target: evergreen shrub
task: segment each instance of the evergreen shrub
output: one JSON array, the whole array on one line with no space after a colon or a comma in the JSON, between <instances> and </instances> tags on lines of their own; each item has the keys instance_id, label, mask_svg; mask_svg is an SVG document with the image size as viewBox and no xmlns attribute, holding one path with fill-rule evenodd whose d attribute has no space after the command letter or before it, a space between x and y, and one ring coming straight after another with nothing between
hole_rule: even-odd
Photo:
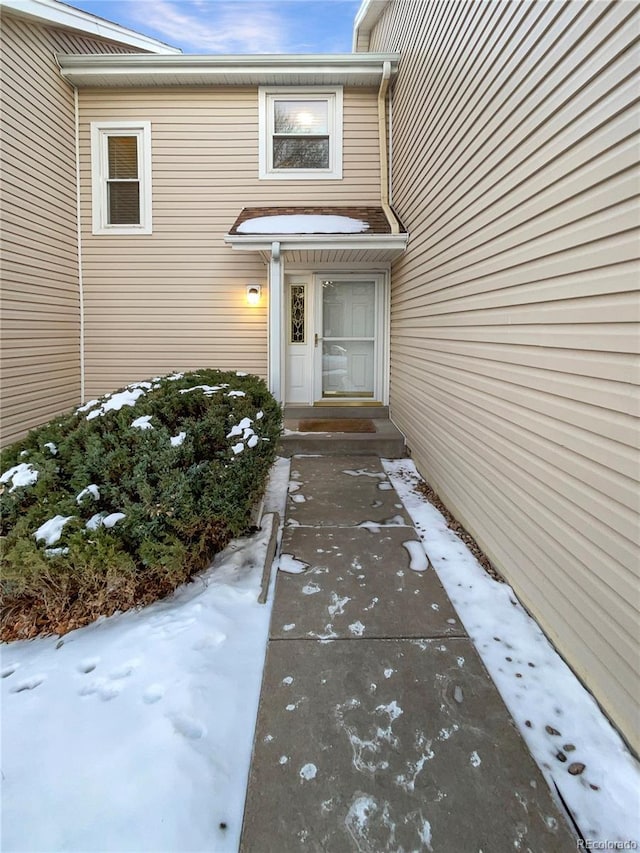
<instances>
[{"instance_id":1,"label":"evergreen shrub","mask_svg":"<svg viewBox=\"0 0 640 853\"><path fill-rule=\"evenodd\" d=\"M25 438L0 453L0 522L3 539L1 639L29 638L44 633L60 634L105 615L148 603L167 594L208 565L214 555L250 527L251 511L263 494L281 430L282 411L260 378L240 373L207 369L134 383L31 431Z\"/></svg>"}]
</instances>

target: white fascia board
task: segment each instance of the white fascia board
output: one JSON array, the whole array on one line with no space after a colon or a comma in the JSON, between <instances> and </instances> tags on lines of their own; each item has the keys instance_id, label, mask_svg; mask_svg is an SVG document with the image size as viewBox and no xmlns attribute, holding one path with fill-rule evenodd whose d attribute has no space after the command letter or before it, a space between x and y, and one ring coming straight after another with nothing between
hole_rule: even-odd
<instances>
[{"instance_id":1,"label":"white fascia board","mask_svg":"<svg viewBox=\"0 0 640 853\"><path fill-rule=\"evenodd\" d=\"M397 68L400 56L396 53L379 53L375 54L297 55L159 55L123 54L114 55L98 54L58 54L57 59L63 76L75 85L91 85L92 78L99 79L101 86L107 80L114 85L135 85L136 79L152 76L157 85L164 75L173 80L179 78L188 83L192 74L200 81L215 83L217 79L233 78L236 84L253 84L256 80L269 84L276 76L280 79L290 76L298 82L306 77L311 79L322 76L346 83L364 79L368 84L376 85L382 73L385 62L389 62L393 73Z\"/></svg>"},{"instance_id":2,"label":"white fascia board","mask_svg":"<svg viewBox=\"0 0 640 853\"><path fill-rule=\"evenodd\" d=\"M203 67L220 67L226 70L247 68L255 72L263 69L278 70L309 68L313 70L334 69L338 67L377 67L387 60L396 64L400 57L398 53L380 52L382 53L342 54L189 54L153 56L137 54L60 54L59 58L69 67L73 67L84 62L93 67L110 66L122 61L143 67L155 62L161 67L171 67L192 66L199 70ZM25 0L25 2L43 2L43 0ZM0 0L1 4L9 0Z\"/></svg>"},{"instance_id":3,"label":"white fascia board","mask_svg":"<svg viewBox=\"0 0 640 853\"><path fill-rule=\"evenodd\" d=\"M382 14L388 4L389 0L363 0L356 14L354 21L352 48L354 54L357 50L357 44L359 35L368 36Z\"/></svg>"},{"instance_id":4,"label":"white fascia board","mask_svg":"<svg viewBox=\"0 0 640 853\"><path fill-rule=\"evenodd\" d=\"M397 235L386 235L382 234L374 236L311 234L296 234L248 235L228 234L224 236L224 241L231 245L233 249L248 251L261 251L268 250L275 240L279 243L282 251L306 249L313 250L337 250L352 249L360 251L366 251L395 250L402 251L406 248L408 235L405 233Z\"/></svg>"},{"instance_id":5,"label":"white fascia board","mask_svg":"<svg viewBox=\"0 0 640 853\"><path fill-rule=\"evenodd\" d=\"M67 5L57 0L0 0L0 12L5 10L19 16L38 21L46 25L75 30L99 38L118 42L140 50L145 50L157 54L182 54L181 50L102 18Z\"/></svg>"}]
</instances>

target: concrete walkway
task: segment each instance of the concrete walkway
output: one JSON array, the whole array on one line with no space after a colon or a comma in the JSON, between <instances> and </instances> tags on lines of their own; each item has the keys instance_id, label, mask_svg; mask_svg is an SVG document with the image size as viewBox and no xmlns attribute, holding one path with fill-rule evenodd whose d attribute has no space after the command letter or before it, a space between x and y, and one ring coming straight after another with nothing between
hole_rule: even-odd
<instances>
[{"instance_id":1,"label":"concrete walkway","mask_svg":"<svg viewBox=\"0 0 640 853\"><path fill-rule=\"evenodd\" d=\"M241 844L243 853L351 853L429 851L433 853L574 852L577 844L436 576L428 562L412 523L376 457L351 457L293 457L291 479L300 486L290 496L282 547L284 563L302 573L278 573Z\"/></svg>"}]
</instances>

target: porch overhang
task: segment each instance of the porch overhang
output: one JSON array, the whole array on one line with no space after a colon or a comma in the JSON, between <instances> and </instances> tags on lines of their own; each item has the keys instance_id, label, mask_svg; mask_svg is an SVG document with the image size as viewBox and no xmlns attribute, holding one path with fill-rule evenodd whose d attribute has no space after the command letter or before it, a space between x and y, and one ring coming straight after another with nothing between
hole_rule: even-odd
<instances>
[{"instance_id":1,"label":"porch overhang","mask_svg":"<svg viewBox=\"0 0 640 853\"><path fill-rule=\"evenodd\" d=\"M391 233L391 226L382 208L378 207L290 207L244 208L223 240L235 250L261 252L268 258L274 242L278 244L281 253L289 254L294 253L299 260L315 260L328 263L333 255L345 262L362 261L389 262L403 253L407 244L408 234L403 230L398 234Z\"/></svg>"},{"instance_id":2,"label":"porch overhang","mask_svg":"<svg viewBox=\"0 0 640 853\"><path fill-rule=\"evenodd\" d=\"M281 252L334 252L359 254L364 252L376 255L376 263L383 260L390 261L402 254L406 248L408 236L405 232L398 235L377 235L373 236L355 235L300 235L282 234L260 235L225 235L224 240L236 250L245 251L256 251L270 254L273 242L279 242Z\"/></svg>"}]
</instances>

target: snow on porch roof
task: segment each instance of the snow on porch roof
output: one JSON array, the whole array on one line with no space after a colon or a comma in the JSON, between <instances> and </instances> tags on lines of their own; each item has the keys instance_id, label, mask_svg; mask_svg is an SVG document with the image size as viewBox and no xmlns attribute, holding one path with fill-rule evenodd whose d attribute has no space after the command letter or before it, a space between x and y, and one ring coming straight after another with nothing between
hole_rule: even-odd
<instances>
[{"instance_id":1,"label":"snow on porch roof","mask_svg":"<svg viewBox=\"0 0 640 853\"><path fill-rule=\"evenodd\" d=\"M268 207L244 208L229 231L229 236L247 234L269 236L275 238L281 235L305 235L316 234L333 235L358 234L362 236L390 235L392 230L381 207L324 207Z\"/></svg>"}]
</instances>

